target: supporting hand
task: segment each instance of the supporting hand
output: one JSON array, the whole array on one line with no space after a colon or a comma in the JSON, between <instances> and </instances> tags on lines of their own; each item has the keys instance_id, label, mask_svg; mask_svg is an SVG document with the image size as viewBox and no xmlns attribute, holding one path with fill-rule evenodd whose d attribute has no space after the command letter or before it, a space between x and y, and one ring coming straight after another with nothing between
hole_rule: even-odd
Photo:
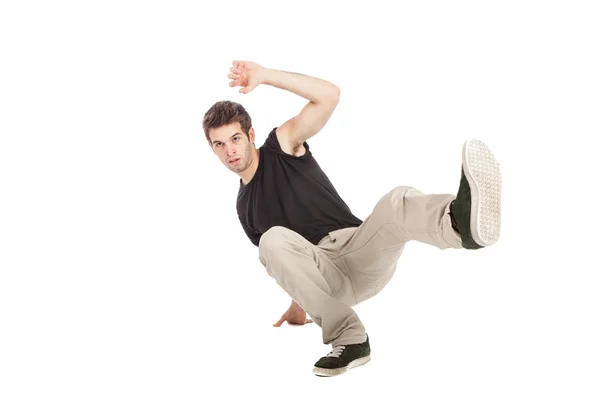
<instances>
[{"instance_id":1,"label":"supporting hand","mask_svg":"<svg viewBox=\"0 0 600 400\"><path fill-rule=\"evenodd\" d=\"M313 322L311 319L306 318L306 313L298 304L293 301L290 307L282 316L279 321L274 324L273 327L278 327L282 325L286 321L291 325L302 325Z\"/></svg>"}]
</instances>

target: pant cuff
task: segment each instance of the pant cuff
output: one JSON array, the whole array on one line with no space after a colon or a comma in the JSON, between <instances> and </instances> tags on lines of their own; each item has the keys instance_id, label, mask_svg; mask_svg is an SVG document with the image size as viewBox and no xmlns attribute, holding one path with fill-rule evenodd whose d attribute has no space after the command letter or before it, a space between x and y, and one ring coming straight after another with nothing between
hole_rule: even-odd
<instances>
[{"instance_id":1,"label":"pant cuff","mask_svg":"<svg viewBox=\"0 0 600 400\"><path fill-rule=\"evenodd\" d=\"M451 248L461 249L463 248L461 236L452 226L451 218L449 214L451 202L446 206L442 220L442 234L444 239L448 244Z\"/></svg>"},{"instance_id":2,"label":"pant cuff","mask_svg":"<svg viewBox=\"0 0 600 400\"><path fill-rule=\"evenodd\" d=\"M365 342L367 339L366 333L362 335L355 335L338 339L334 340L331 344L333 347L343 345L357 344Z\"/></svg>"}]
</instances>

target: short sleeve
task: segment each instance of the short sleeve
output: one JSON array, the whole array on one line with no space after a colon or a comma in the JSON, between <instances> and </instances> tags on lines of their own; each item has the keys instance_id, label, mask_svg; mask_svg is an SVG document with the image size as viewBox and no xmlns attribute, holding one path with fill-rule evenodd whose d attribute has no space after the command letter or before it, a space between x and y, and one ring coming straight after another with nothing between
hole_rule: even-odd
<instances>
[{"instance_id":1,"label":"short sleeve","mask_svg":"<svg viewBox=\"0 0 600 400\"><path fill-rule=\"evenodd\" d=\"M250 229L242 220L239 216L238 216L244 231L250 240L254 245L258 247L259 245L260 238L260 234Z\"/></svg>"},{"instance_id":2,"label":"short sleeve","mask_svg":"<svg viewBox=\"0 0 600 400\"><path fill-rule=\"evenodd\" d=\"M276 133L278 127L274 127L265 141L264 146L267 150L278 155L294 159L306 159L311 157L310 148L306 140L303 144L306 150L302 156L294 156L287 153L283 151L278 140Z\"/></svg>"}]
</instances>

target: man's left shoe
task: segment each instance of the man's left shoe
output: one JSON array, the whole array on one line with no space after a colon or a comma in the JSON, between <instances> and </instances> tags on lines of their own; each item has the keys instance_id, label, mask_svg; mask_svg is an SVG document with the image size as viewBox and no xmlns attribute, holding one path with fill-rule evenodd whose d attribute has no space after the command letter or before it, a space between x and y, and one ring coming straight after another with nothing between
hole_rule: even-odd
<instances>
[{"instance_id":1,"label":"man's left shoe","mask_svg":"<svg viewBox=\"0 0 600 400\"><path fill-rule=\"evenodd\" d=\"M452 202L450 211L453 227L457 230L461 237L463 247L469 249L477 249L494 244L499 240L501 225L501 203L502 181L499 165L492 152L483 142L476 140L466 141L463 147L463 157L461 179L456 199Z\"/></svg>"},{"instance_id":2,"label":"man's left shoe","mask_svg":"<svg viewBox=\"0 0 600 400\"><path fill-rule=\"evenodd\" d=\"M349 369L363 365L370 361L370 348L368 334L365 342L357 344L335 346L330 353L323 357L314 365L313 372L318 376L324 376L329 377L339 375L349 370Z\"/></svg>"}]
</instances>

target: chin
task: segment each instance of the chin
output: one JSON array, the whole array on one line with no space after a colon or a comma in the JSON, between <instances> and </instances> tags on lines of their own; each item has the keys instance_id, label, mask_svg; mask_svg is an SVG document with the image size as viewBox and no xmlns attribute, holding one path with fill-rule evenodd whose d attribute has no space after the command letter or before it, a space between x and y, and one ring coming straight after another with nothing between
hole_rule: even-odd
<instances>
[{"instance_id":1,"label":"chin","mask_svg":"<svg viewBox=\"0 0 600 400\"><path fill-rule=\"evenodd\" d=\"M242 166L238 166L228 165L228 168L232 171L237 173L242 171L244 169L240 167Z\"/></svg>"}]
</instances>

